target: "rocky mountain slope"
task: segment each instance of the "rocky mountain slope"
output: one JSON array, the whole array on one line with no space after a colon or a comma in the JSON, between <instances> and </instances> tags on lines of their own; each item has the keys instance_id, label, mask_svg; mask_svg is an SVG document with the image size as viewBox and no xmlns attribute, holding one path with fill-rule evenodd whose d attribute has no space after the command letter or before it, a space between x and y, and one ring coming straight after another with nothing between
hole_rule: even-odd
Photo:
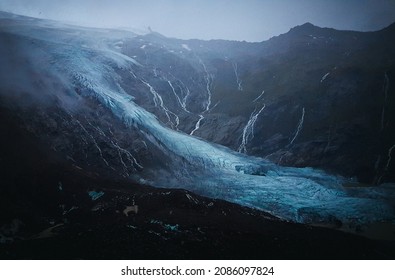
<instances>
[{"instance_id":1,"label":"rocky mountain slope","mask_svg":"<svg viewBox=\"0 0 395 280\"><path fill-rule=\"evenodd\" d=\"M281 165L318 167L336 173L357 178L361 183L376 184L394 180L394 166L391 162L390 150L395 143L393 110L394 106L394 89L392 85L395 57L394 24L381 31L366 33L319 28L308 23L292 29L287 33L261 43L214 41L205 42L193 40L185 41L165 38L155 33L141 37L135 44L127 44L123 51L138 56L145 56L147 65L179 78L194 92L203 92L204 88L196 89L189 79L193 70L185 69L192 64L201 76L200 83L204 83L206 69L209 73L209 85L211 96L209 111L204 108L208 101L189 98L188 109L196 114L203 113L204 117L194 135L248 154L268 158ZM192 131L190 126L179 128L188 133ZM163 82L162 91L168 92L167 85Z\"/></svg>"}]
</instances>

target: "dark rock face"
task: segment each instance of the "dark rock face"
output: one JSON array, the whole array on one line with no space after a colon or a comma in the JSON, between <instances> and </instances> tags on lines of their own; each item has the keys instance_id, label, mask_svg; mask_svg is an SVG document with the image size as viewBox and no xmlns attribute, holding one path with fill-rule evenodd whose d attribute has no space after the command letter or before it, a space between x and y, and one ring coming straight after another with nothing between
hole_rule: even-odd
<instances>
[{"instance_id":1,"label":"dark rock face","mask_svg":"<svg viewBox=\"0 0 395 280\"><path fill-rule=\"evenodd\" d=\"M253 139L247 143L247 153L269 158L280 164L292 166L314 166L351 177L355 176L363 183L380 183L393 180L393 165L386 166L389 150L394 143L394 115L390 109L394 107L394 89L392 85L395 53L390 50L394 45L392 33L393 27L374 33L342 32L329 29L323 29L309 25L304 25L293 29L288 33L259 44L261 49L256 58L234 57L235 61L239 62L239 76L243 83L243 91L235 92L235 85L225 79L230 76L231 66L228 62L228 74L223 68L216 73L213 101L220 102L213 112L228 112L228 116L223 116L223 124L234 123L236 118L245 117L238 130L227 135L243 135L243 129L251 113L265 103L265 108L256 120ZM241 140L236 144L228 139L218 140L203 131L208 127L202 126L202 130L196 134L236 149ZM304 111L304 120L297 135L297 130ZM213 67L218 67L218 61L211 60ZM228 89L229 85L233 85L234 90ZM257 99L263 90L262 96Z\"/></svg>"}]
</instances>

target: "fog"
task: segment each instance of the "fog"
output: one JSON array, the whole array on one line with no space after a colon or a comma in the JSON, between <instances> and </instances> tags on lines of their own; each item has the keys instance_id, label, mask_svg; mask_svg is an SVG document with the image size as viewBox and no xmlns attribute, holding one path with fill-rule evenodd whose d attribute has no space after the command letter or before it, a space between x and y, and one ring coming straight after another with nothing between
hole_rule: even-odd
<instances>
[{"instance_id":1,"label":"fog","mask_svg":"<svg viewBox=\"0 0 395 280\"><path fill-rule=\"evenodd\" d=\"M59 20L82 25L99 27L134 28L146 30L150 27L154 30L166 36L184 39L222 39L256 41L261 41L288 31L292 27L306 22L310 22L321 27L331 27L343 30L371 31L383 28L395 21L395 0L297 0L164 0L31 0L0 0L0 10L29 16Z\"/></svg>"}]
</instances>

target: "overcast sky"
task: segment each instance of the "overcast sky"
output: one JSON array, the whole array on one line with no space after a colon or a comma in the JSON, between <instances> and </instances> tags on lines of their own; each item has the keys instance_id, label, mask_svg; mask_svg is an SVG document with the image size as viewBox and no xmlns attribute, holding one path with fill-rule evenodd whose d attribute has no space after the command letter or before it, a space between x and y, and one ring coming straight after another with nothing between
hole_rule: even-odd
<instances>
[{"instance_id":1,"label":"overcast sky","mask_svg":"<svg viewBox=\"0 0 395 280\"><path fill-rule=\"evenodd\" d=\"M166 36L187 39L195 38L202 39L224 39L254 41L261 41L286 32L292 27L307 22L323 27L332 27L337 29L366 31L377 30L387 26L395 21L395 0L154 0L0 0L0 10L37 17L54 19L91 26L104 27L130 27L145 28L149 26L154 30Z\"/></svg>"}]
</instances>

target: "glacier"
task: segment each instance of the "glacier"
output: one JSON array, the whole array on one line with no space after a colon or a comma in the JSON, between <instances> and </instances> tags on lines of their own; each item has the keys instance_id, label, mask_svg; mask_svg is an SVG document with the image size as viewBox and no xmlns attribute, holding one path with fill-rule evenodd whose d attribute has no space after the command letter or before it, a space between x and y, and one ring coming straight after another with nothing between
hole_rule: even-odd
<instances>
[{"instance_id":1,"label":"glacier","mask_svg":"<svg viewBox=\"0 0 395 280\"><path fill-rule=\"evenodd\" d=\"M81 86L88 88L87 94L91 95L108 108L127 125L137 127L155 139L154 143L161 143L167 151L186 160L194 170L183 173L188 174L189 178L181 177L176 180L168 180L164 178L143 178L144 182L157 187L182 187L202 195L214 198L223 199L243 205L264 210L278 217L299 222L324 223L334 219L347 223L358 221L358 223L371 222L378 220L390 220L394 218L394 212L391 204L387 199L395 195L395 188L386 186L381 188L392 195L377 197L368 195L381 187L365 188L353 193L351 188L342 186L350 180L339 176L329 175L322 171L309 168L300 168L280 167L264 159L242 155L231 150L171 129L162 125L154 115L131 101L130 94L126 93L116 81L117 73L112 69L95 65L82 53L72 65L78 64L79 75L73 77L82 82ZM75 71L75 67L64 69L66 72ZM102 65L109 64L103 60ZM114 80L108 81L111 76Z\"/></svg>"},{"instance_id":2,"label":"glacier","mask_svg":"<svg viewBox=\"0 0 395 280\"><path fill-rule=\"evenodd\" d=\"M73 32L58 34L55 28L43 33L39 27L31 28L27 31L20 27L15 27L9 32L44 41L46 55L41 57L52 62L45 65L47 74L58 76L68 90L68 94L77 94L74 89L79 87L82 96L96 99L126 125L138 129L150 142L166 152L167 156L180 158L187 163L172 167L176 176L152 176L156 171L147 172L143 167L132 179L157 187L170 188L183 188L204 196L225 200L245 206L263 210L283 219L303 223L331 223L335 221L345 224L356 224L373 223L379 221L394 221L395 217L394 209L395 187L390 184L361 188L346 185L358 185L351 179L331 174L312 168L303 168L281 167L267 160L242 154L225 147L205 141L192 135L199 127L201 117L190 135L167 127L152 113L135 103L134 92L126 89L123 85L119 71L126 71L130 73L129 79L133 79L149 88L159 102L164 111L168 112L160 96L155 95L151 84L139 77L142 68L146 67L134 59L121 53L119 48L114 47L113 41L119 42L130 34L121 34L115 38L109 38L101 33L92 35L84 30L84 36L75 36ZM211 75L201 59L199 62L205 71L207 101L205 111L209 110L211 102ZM31 60L35 60L35 52L30 52ZM39 62L36 67L42 67L43 62ZM185 111L185 103L180 102ZM173 85L168 81L174 93Z\"/></svg>"}]
</instances>

